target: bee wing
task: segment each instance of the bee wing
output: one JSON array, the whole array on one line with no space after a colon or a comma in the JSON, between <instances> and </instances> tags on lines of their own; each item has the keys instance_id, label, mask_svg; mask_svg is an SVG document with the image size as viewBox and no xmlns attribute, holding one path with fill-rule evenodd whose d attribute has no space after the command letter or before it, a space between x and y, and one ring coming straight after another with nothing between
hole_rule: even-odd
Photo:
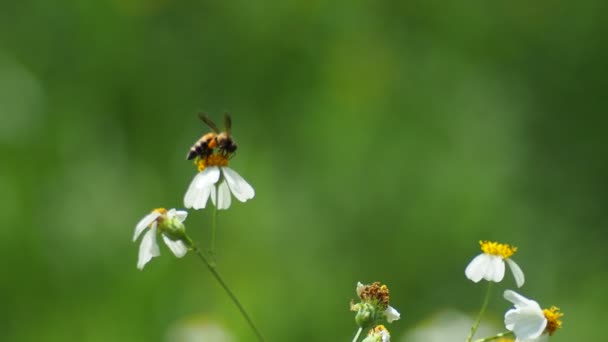
<instances>
[{"instance_id":1,"label":"bee wing","mask_svg":"<svg viewBox=\"0 0 608 342\"><path fill-rule=\"evenodd\" d=\"M227 135L230 136L231 134L231 126L232 122L230 113L226 112L224 116L224 124Z\"/></svg>"},{"instance_id":2,"label":"bee wing","mask_svg":"<svg viewBox=\"0 0 608 342\"><path fill-rule=\"evenodd\" d=\"M216 133L219 133L219 129L218 128L213 121L209 118L207 114L203 113L198 113L198 117L209 127Z\"/></svg>"}]
</instances>

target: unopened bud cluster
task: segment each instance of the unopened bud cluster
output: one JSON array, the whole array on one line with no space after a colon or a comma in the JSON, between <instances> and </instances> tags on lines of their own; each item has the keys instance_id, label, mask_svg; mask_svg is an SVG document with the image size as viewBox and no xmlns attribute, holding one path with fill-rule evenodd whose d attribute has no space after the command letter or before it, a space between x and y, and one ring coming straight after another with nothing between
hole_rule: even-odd
<instances>
[{"instance_id":1,"label":"unopened bud cluster","mask_svg":"<svg viewBox=\"0 0 608 342\"><path fill-rule=\"evenodd\" d=\"M358 296L361 301L357 303L351 302L351 311L356 311L355 321L359 327L366 329L371 327L384 319L389 323L400 318L400 314L396 310L389 305L389 290L387 286L376 282L372 283L374 284L366 285L358 283L356 290Z\"/></svg>"}]
</instances>

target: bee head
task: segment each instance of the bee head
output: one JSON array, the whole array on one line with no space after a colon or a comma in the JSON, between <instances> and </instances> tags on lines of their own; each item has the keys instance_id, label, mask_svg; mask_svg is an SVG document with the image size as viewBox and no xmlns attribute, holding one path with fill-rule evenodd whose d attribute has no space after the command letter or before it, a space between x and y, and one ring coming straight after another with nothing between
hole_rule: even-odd
<instances>
[{"instance_id":1,"label":"bee head","mask_svg":"<svg viewBox=\"0 0 608 342\"><path fill-rule=\"evenodd\" d=\"M223 132L219 134L218 134L216 138L218 148L222 151L229 152L227 153L232 153L236 151L237 147L237 145L230 135L224 132Z\"/></svg>"}]
</instances>

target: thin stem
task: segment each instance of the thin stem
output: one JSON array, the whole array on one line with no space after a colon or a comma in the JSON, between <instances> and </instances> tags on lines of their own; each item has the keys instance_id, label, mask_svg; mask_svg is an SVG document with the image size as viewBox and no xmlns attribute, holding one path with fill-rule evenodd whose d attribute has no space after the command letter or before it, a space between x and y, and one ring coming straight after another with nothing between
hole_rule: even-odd
<instances>
[{"instance_id":1,"label":"thin stem","mask_svg":"<svg viewBox=\"0 0 608 342\"><path fill-rule=\"evenodd\" d=\"M218 203L219 189L216 188L215 195L215 203L212 215L212 219L211 238L211 253L214 253L215 249L215 241L217 222L218 209L217 207Z\"/></svg>"},{"instance_id":2,"label":"thin stem","mask_svg":"<svg viewBox=\"0 0 608 342\"><path fill-rule=\"evenodd\" d=\"M475 340L474 342L486 342L490 341L504 337L511 336L513 335L513 332L509 331L505 331L496 335L480 339Z\"/></svg>"},{"instance_id":3,"label":"thin stem","mask_svg":"<svg viewBox=\"0 0 608 342\"><path fill-rule=\"evenodd\" d=\"M363 329L361 326L356 333L352 341L352 342L356 342L358 340L361 333Z\"/></svg>"},{"instance_id":4,"label":"thin stem","mask_svg":"<svg viewBox=\"0 0 608 342\"><path fill-rule=\"evenodd\" d=\"M488 304L492 286L492 282L488 280L488 285L482 306L478 315L474 323L466 340L466 342L471 342L479 326L482 317L486 309Z\"/></svg>"},{"instance_id":5,"label":"thin stem","mask_svg":"<svg viewBox=\"0 0 608 342\"><path fill-rule=\"evenodd\" d=\"M194 251L204 263L212 274L216 279L221 286L232 300L237 307L256 335L259 341L264 342L265 340L263 336L256 326L251 318L247 312L234 293L230 289L216 269L203 254L198 248L194 248Z\"/></svg>"}]
</instances>

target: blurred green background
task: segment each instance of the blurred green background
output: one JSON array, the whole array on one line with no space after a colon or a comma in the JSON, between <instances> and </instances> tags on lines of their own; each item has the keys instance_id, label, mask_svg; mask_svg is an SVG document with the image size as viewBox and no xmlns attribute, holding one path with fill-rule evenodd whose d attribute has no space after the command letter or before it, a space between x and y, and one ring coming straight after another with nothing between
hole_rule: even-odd
<instances>
[{"instance_id":1,"label":"blurred green background","mask_svg":"<svg viewBox=\"0 0 608 342\"><path fill-rule=\"evenodd\" d=\"M199 260L190 255L179 261L166 249L141 272L136 269L138 244L131 241L135 223L154 207L182 207L184 194L196 170L184 157L192 144L206 129L195 114L203 109L219 122L224 111L230 111L239 152L230 165L255 187L256 197L220 213L217 245L219 268L270 341L350 341L356 328L348 302L355 297L355 282L383 281L391 288L391 304L401 312L403 319L388 326L395 341L439 312L450 308L473 314L481 303L484 284L474 284L464 277L464 267L479 251L479 239L491 239L519 246L515 259L528 277L521 292L546 306L557 305L565 312L564 327L551 341L602 341L608 282L606 235L608 192L607 121L608 51L605 1L509 2L353 1L232 1L228 2L152 0L34 1L0 3L0 187L3 227L0 231L0 341L174 341L181 325L218 324L238 341L255 340L244 320ZM209 242L210 210L192 211L186 223L189 233L204 246ZM509 305L499 294L515 284L509 272L491 300L487 321L499 324Z\"/></svg>"}]
</instances>

